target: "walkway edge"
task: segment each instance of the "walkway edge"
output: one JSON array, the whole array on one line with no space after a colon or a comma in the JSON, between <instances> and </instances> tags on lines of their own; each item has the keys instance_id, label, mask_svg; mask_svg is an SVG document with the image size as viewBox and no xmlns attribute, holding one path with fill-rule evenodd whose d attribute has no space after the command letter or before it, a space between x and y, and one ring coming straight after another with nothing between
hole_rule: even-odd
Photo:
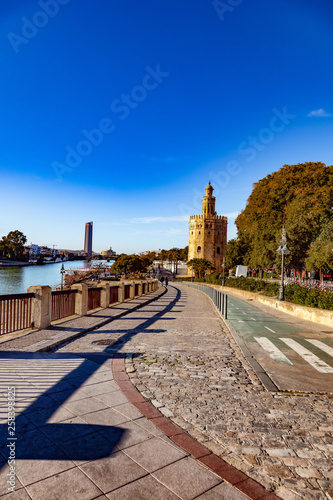
<instances>
[{"instance_id":1,"label":"walkway edge","mask_svg":"<svg viewBox=\"0 0 333 500\"><path fill-rule=\"evenodd\" d=\"M237 331L232 325L231 322L226 319L220 314L215 305L213 301L209 295L205 294L210 300L211 304L226 327L241 351L245 359L251 366L253 370L267 391L276 392L281 392L279 388L275 384L264 369L258 362L248 348L244 340L240 336ZM207 286L212 286L214 289L216 286L207 284ZM203 294L202 290L195 289ZM245 370L248 371L246 365L244 365Z\"/></svg>"},{"instance_id":2,"label":"walkway edge","mask_svg":"<svg viewBox=\"0 0 333 500\"><path fill-rule=\"evenodd\" d=\"M203 465L234 487L247 496L252 500L281 500L281 498L266 489L257 482L213 453L207 448L192 437L162 414L156 407L141 394L131 381L126 371L125 362L126 354L121 357L114 357L112 365L114 378L123 394L144 416L169 438Z\"/></svg>"},{"instance_id":3,"label":"walkway edge","mask_svg":"<svg viewBox=\"0 0 333 500\"><path fill-rule=\"evenodd\" d=\"M74 333L62 334L58 334L59 339L43 340L18 350L22 350L26 352L48 352L95 329L103 326L107 324L148 304L156 300L161 297L166 293L167 289L161 286L156 292L152 292L151 294L138 297L132 300L142 299L147 297L147 300L142 300L142 302L127 310L120 312L109 318L102 320L87 328L82 328L81 330ZM12 340L5 341L4 344L13 341L16 339L10 339ZM62 323L57 323L58 326L66 322L66 320ZM83 317L74 318L79 320L83 318ZM28 335L33 332L30 332L25 334ZM130 304L130 301L126 302ZM57 335L55 332L55 338Z\"/></svg>"}]
</instances>

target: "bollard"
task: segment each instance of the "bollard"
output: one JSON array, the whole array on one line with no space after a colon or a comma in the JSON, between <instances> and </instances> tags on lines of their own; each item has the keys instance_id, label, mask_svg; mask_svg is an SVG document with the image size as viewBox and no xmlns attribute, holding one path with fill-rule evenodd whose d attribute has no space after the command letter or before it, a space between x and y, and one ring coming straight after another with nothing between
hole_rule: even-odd
<instances>
[{"instance_id":1,"label":"bollard","mask_svg":"<svg viewBox=\"0 0 333 500\"><path fill-rule=\"evenodd\" d=\"M225 294L225 319L227 319L227 294Z\"/></svg>"}]
</instances>

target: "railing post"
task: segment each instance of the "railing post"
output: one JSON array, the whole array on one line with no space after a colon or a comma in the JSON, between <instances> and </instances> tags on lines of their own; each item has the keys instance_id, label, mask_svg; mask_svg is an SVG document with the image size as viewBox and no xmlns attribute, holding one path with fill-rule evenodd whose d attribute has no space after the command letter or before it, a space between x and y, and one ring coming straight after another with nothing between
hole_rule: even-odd
<instances>
[{"instance_id":1,"label":"railing post","mask_svg":"<svg viewBox=\"0 0 333 500\"><path fill-rule=\"evenodd\" d=\"M228 319L228 296L229 295L225 294L225 301L224 316L225 319Z\"/></svg>"},{"instance_id":2,"label":"railing post","mask_svg":"<svg viewBox=\"0 0 333 500\"><path fill-rule=\"evenodd\" d=\"M130 284L130 297L128 298L133 299L134 299L135 295L135 283L133 280Z\"/></svg>"},{"instance_id":3,"label":"railing post","mask_svg":"<svg viewBox=\"0 0 333 500\"><path fill-rule=\"evenodd\" d=\"M71 286L71 290L72 289L78 290L77 291L75 295L75 314L77 314L81 316L83 316L87 315L88 309L88 284L84 284L80 283L82 284L75 284Z\"/></svg>"},{"instance_id":4,"label":"railing post","mask_svg":"<svg viewBox=\"0 0 333 500\"><path fill-rule=\"evenodd\" d=\"M222 297L222 306L221 311L223 317L224 315L224 299L225 295L223 292Z\"/></svg>"},{"instance_id":5,"label":"railing post","mask_svg":"<svg viewBox=\"0 0 333 500\"><path fill-rule=\"evenodd\" d=\"M138 284L139 285L138 288L138 296L142 296L143 294L143 284L141 280Z\"/></svg>"},{"instance_id":6,"label":"railing post","mask_svg":"<svg viewBox=\"0 0 333 500\"><path fill-rule=\"evenodd\" d=\"M119 282L118 295L118 302L124 302L125 298L125 285L124 281L120 281L122 282Z\"/></svg>"},{"instance_id":7,"label":"railing post","mask_svg":"<svg viewBox=\"0 0 333 500\"><path fill-rule=\"evenodd\" d=\"M97 285L98 288L102 288L101 289L100 306L103 308L108 308L110 304L110 283L106 282L105 282Z\"/></svg>"},{"instance_id":8,"label":"railing post","mask_svg":"<svg viewBox=\"0 0 333 500\"><path fill-rule=\"evenodd\" d=\"M27 290L28 293L33 293L36 295L32 300L32 319L34 327L40 329L49 327L51 324L51 288L48 286L30 286Z\"/></svg>"}]
</instances>

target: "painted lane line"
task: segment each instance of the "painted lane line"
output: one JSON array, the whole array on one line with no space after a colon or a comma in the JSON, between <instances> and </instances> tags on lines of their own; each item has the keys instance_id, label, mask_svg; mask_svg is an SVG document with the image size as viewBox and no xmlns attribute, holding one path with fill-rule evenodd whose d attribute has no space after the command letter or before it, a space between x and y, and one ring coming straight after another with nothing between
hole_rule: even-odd
<instances>
[{"instance_id":1,"label":"painted lane line","mask_svg":"<svg viewBox=\"0 0 333 500\"><path fill-rule=\"evenodd\" d=\"M247 313L243 311L241 312L245 315L247 315Z\"/></svg>"},{"instance_id":2,"label":"painted lane line","mask_svg":"<svg viewBox=\"0 0 333 500\"><path fill-rule=\"evenodd\" d=\"M275 331L266 326L265 327L265 328L273 333L277 333Z\"/></svg>"},{"instance_id":3,"label":"painted lane line","mask_svg":"<svg viewBox=\"0 0 333 500\"><path fill-rule=\"evenodd\" d=\"M252 317L250 318L254 321L256 321L256 319Z\"/></svg>"},{"instance_id":4,"label":"painted lane line","mask_svg":"<svg viewBox=\"0 0 333 500\"><path fill-rule=\"evenodd\" d=\"M312 344L328 354L333 357L333 348L318 340L312 339L305 339Z\"/></svg>"},{"instance_id":5,"label":"painted lane line","mask_svg":"<svg viewBox=\"0 0 333 500\"><path fill-rule=\"evenodd\" d=\"M254 338L260 345L264 350L268 352L270 357L275 361L280 362L284 362L290 365L293 365L293 363L275 346L270 340L265 337L254 337Z\"/></svg>"},{"instance_id":6,"label":"painted lane line","mask_svg":"<svg viewBox=\"0 0 333 500\"><path fill-rule=\"evenodd\" d=\"M279 338L298 354L314 368L321 373L333 373L333 367L331 367L310 351L292 339L286 338Z\"/></svg>"}]
</instances>

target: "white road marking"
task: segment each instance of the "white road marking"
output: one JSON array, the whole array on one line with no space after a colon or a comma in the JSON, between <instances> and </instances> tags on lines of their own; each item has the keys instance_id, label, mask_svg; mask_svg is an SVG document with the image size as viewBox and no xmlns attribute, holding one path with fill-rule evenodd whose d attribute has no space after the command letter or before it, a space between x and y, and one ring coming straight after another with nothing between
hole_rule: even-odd
<instances>
[{"instance_id":1,"label":"white road marking","mask_svg":"<svg viewBox=\"0 0 333 500\"><path fill-rule=\"evenodd\" d=\"M333 357L333 348L325 344L325 343L315 339L305 339L312 344L328 354Z\"/></svg>"},{"instance_id":2,"label":"white road marking","mask_svg":"<svg viewBox=\"0 0 333 500\"><path fill-rule=\"evenodd\" d=\"M238 322L245 322L242 320L238 320Z\"/></svg>"},{"instance_id":3,"label":"white road marking","mask_svg":"<svg viewBox=\"0 0 333 500\"><path fill-rule=\"evenodd\" d=\"M268 352L270 357L274 360L278 362L282 361L287 363L291 365L293 365L293 363L275 346L270 340L265 337L254 337L255 340L260 344L262 348Z\"/></svg>"},{"instance_id":4,"label":"white road marking","mask_svg":"<svg viewBox=\"0 0 333 500\"><path fill-rule=\"evenodd\" d=\"M247 315L247 313L245 312L241 312L245 315Z\"/></svg>"},{"instance_id":5,"label":"white road marking","mask_svg":"<svg viewBox=\"0 0 333 500\"><path fill-rule=\"evenodd\" d=\"M286 338L279 338L296 352L306 361L314 368L321 373L333 373L333 368L327 364L315 355L310 351L292 339Z\"/></svg>"},{"instance_id":6,"label":"white road marking","mask_svg":"<svg viewBox=\"0 0 333 500\"><path fill-rule=\"evenodd\" d=\"M265 327L265 328L273 333L277 333L275 331L266 326Z\"/></svg>"},{"instance_id":7,"label":"white road marking","mask_svg":"<svg viewBox=\"0 0 333 500\"><path fill-rule=\"evenodd\" d=\"M252 317L250 318L254 321L256 321L256 319Z\"/></svg>"}]
</instances>

